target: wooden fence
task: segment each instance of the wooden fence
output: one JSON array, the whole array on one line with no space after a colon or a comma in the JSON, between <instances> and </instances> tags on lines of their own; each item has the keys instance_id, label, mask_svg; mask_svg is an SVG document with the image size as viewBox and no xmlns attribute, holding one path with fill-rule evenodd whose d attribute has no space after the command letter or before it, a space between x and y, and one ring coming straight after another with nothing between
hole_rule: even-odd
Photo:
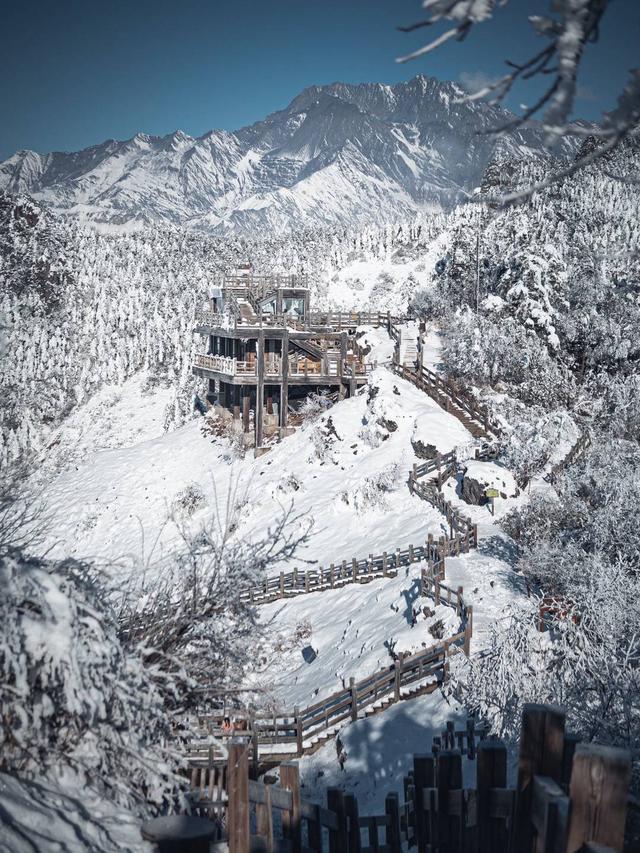
<instances>
[{"instance_id":1,"label":"wooden fence","mask_svg":"<svg viewBox=\"0 0 640 853\"><path fill-rule=\"evenodd\" d=\"M240 594L241 599L258 605L303 594L338 588L353 583L367 583L377 578L397 576L399 568L406 567L419 562L426 562L429 569L439 567L444 555L455 553L456 543L448 543L444 537L437 540L430 534L423 545L410 544L404 548L397 548L393 551L361 558L354 557L328 566L303 570L296 568L289 572L282 572L277 575L267 577L257 586L244 590Z\"/></svg>"},{"instance_id":2,"label":"wooden fence","mask_svg":"<svg viewBox=\"0 0 640 853\"><path fill-rule=\"evenodd\" d=\"M455 609L460 619L460 631L414 654L398 654L393 663L359 680L351 677L348 686L303 709L296 707L291 712L250 716L247 721L253 762L268 765L290 757L297 757L312 751L334 734L337 727L347 720L356 720L358 716L377 705L383 707L434 689L447 677L450 656L462 651L469 655L473 624L472 607L465 604L462 586L455 589L444 583L440 568L432 572L422 571L422 594L432 596L436 604L443 604ZM194 769L210 767L212 756L209 742L206 738L201 743L192 742L188 749L189 762ZM198 727L219 737L222 714L199 716Z\"/></svg>"},{"instance_id":3,"label":"wooden fence","mask_svg":"<svg viewBox=\"0 0 640 853\"><path fill-rule=\"evenodd\" d=\"M544 478L547 482L554 483L563 471L573 463L591 444L591 438L588 432L584 432L578 439L567 454L561 461L554 465L548 474Z\"/></svg>"},{"instance_id":4,"label":"wooden fence","mask_svg":"<svg viewBox=\"0 0 640 853\"><path fill-rule=\"evenodd\" d=\"M413 369L405 365L394 364L394 368L399 375L411 382L429 395L446 411L458 418L474 437L481 437L500 436L501 428L491 420L487 407L478 403L473 396L451 380L442 377L419 362L417 367Z\"/></svg>"},{"instance_id":5,"label":"wooden fence","mask_svg":"<svg viewBox=\"0 0 640 853\"><path fill-rule=\"evenodd\" d=\"M247 742L231 742L227 767L228 801L228 851L248 853L253 843L268 852L285 847L293 853L383 853L400 853L402 849L428 853L609 853L622 850L632 759L627 751L579 742L575 736L565 733L565 713L556 706L528 705L524 708L520 738L517 780L514 788L507 785L507 748L502 742L484 737L482 733L447 729L445 745L433 754L414 755L412 771L404 778L402 801L396 793L386 794L384 814L360 816L357 798L336 788L328 789L325 807L302 798L297 764L288 761L280 765L280 785L270 785L249 779L250 758ZM465 758L476 762L476 785L464 788L462 769L463 749L453 747L453 740L466 743Z\"/></svg>"}]
</instances>

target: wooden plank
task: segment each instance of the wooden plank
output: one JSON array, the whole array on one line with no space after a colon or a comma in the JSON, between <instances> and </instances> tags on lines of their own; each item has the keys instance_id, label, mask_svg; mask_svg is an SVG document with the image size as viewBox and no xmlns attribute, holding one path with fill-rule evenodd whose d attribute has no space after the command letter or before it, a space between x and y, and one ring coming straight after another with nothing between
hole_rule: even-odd
<instances>
[{"instance_id":1,"label":"wooden plank","mask_svg":"<svg viewBox=\"0 0 640 853\"><path fill-rule=\"evenodd\" d=\"M462 771L461 756L459 750L442 750L437 757L438 822L437 826L438 836L437 840L439 853L458 853L462 839L462 822L461 815L450 815L450 810L451 791L462 789Z\"/></svg>"},{"instance_id":2,"label":"wooden plank","mask_svg":"<svg viewBox=\"0 0 640 853\"><path fill-rule=\"evenodd\" d=\"M413 764L413 771L416 809L415 818L416 841L419 853L426 853L427 847L433 840L432 826L425 809L426 795L427 789L433 789L435 785L435 762L433 757L429 755L414 755Z\"/></svg>"},{"instance_id":3,"label":"wooden plank","mask_svg":"<svg viewBox=\"0 0 640 853\"><path fill-rule=\"evenodd\" d=\"M567 853L575 853L587 842L604 845L620 851L623 847L627 800L631 774L631 755L625 750L590 744L579 744L575 749L570 787L571 811Z\"/></svg>"},{"instance_id":4,"label":"wooden plank","mask_svg":"<svg viewBox=\"0 0 640 853\"><path fill-rule=\"evenodd\" d=\"M302 838L301 833L300 802L300 786L298 765L293 762L285 762L280 765L280 779L281 787L291 793L292 805L290 810L282 811L282 822L284 838L290 841L292 853L301 853Z\"/></svg>"},{"instance_id":5,"label":"wooden plank","mask_svg":"<svg viewBox=\"0 0 640 853\"><path fill-rule=\"evenodd\" d=\"M336 828L329 831L329 853L344 853L347 849L347 828L343 794L341 790L336 788L329 788L327 791L327 806L330 811L334 813L336 820Z\"/></svg>"},{"instance_id":6,"label":"wooden plank","mask_svg":"<svg viewBox=\"0 0 640 853\"><path fill-rule=\"evenodd\" d=\"M361 838L357 798L352 794L344 795L344 801L345 813L347 820L348 845L346 849L351 853L361 853Z\"/></svg>"},{"instance_id":7,"label":"wooden plank","mask_svg":"<svg viewBox=\"0 0 640 853\"><path fill-rule=\"evenodd\" d=\"M506 746L498 741L484 741L478 746L477 757L477 811L478 833L478 853L507 853L509 844L509 837L510 825L492 816L491 811L491 790L497 788L506 788L507 776L507 753Z\"/></svg>"},{"instance_id":8,"label":"wooden plank","mask_svg":"<svg viewBox=\"0 0 640 853\"><path fill-rule=\"evenodd\" d=\"M513 848L524 853L532 850L534 842L534 831L530 820L533 791L533 778L536 774L548 777L556 782L560 782L562 771L562 758L564 746L564 729L565 713L561 708L551 705L528 704L524 706L520 743L516 800L513 836Z\"/></svg>"},{"instance_id":9,"label":"wooden plank","mask_svg":"<svg viewBox=\"0 0 640 853\"><path fill-rule=\"evenodd\" d=\"M228 795L229 799L228 814L229 853L249 853L250 846L249 835L250 831L249 818L249 783L248 750L246 743L238 739L233 739L230 743L228 749Z\"/></svg>"},{"instance_id":10,"label":"wooden plank","mask_svg":"<svg viewBox=\"0 0 640 853\"><path fill-rule=\"evenodd\" d=\"M536 834L535 850L539 853L565 853L569 815L569 799L557 783L548 777L535 775L533 779L533 787L530 819Z\"/></svg>"},{"instance_id":11,"label":"wooden plank","mask_svg":"<svg viewBox=\"0 0 640 853\"><path fill-rule=\"evenodd\" d=\"M397 792L392 792L385 797L385 813L387 818L386 833L386 842L390 853L401 853L400 817L399 806L399 801Z\"/></svg>"},{"instance_id":12,"label":"wooden plank","mask_svg":"<svg viewBox=\"0 0 640 853\"><path fill-rule=\"evenodd\" d=\"M264 802L256 805L256 827L257 835L263 839L265 853L273 853L274 849L273 820L273 814L271 800L271 786L265 785L265 795Z\"/></svg>"}]
</instances>

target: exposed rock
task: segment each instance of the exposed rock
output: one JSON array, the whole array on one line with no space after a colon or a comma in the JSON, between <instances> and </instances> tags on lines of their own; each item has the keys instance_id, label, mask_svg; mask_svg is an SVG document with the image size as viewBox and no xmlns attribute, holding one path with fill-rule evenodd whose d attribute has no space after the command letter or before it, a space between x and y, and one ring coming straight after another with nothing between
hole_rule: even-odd
<instances>
[{"instance_id":1,"label":"exposed rock","mask_svg":"<svg viewBox=\"0 0 640 853\"><path fill-rule=\"evenodd\" d=\"M399 428L396 422L392 420L383 418L379 418L377 423L385 429L390 433L394 432Z\"/></svg>"},{"instance_id":2,"label":"exposed rock","mask_svg":"<svg viewBox=\"0 0 640 853\"><path fill-rule=\"evenodd\" d=\"M425 444L420 440L412 440L411 443L416 456L421 459L426 459L428 460L436 458L438 454L437 448L431 444Z\"/></svg>"},{"instance_id":3,"label":"exposed rock","mask_svg":"<svg viewBox=\"0 0 640 853\"><path fill-rule=\"evenodd\" d=\"M465 475L462 480L461 496L464 501L471 505L481 506L486 504L488 500L484 494L486 486L475 479Z\"/></svg>"}]
</instances>

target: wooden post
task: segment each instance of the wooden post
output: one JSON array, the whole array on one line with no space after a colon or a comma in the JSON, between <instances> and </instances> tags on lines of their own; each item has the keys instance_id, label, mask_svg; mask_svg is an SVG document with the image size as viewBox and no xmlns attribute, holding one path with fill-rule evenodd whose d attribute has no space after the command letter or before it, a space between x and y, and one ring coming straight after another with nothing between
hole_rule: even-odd
<instances>
[{"instance_id":1,"label":"wooden post","mask_svg":"<svg viewBox=\"0 0 640 853\"><path fill-rule=\"evenodd\" d=\"M250 388L243 386L241 387L242 401L242 410L243 432L248 433L250 425Z\"/></svg>"},{"instance_id":2,"label":"wooden post","mask_svg":"<svg viewBox=\"0 0 640 853\"><path fill-rule=\"evenodd\" d=\"M559 784L561 778L564 741L564 732L565 712L557 706L536 704L525 704L523 712L522 727L520 741L519 761L513 836L513 849L526 853L532 849L534 834L530 818L533 792L533 777L537 774L548 777Z\"/></svg>"},{"instance_id":3,"label":"wooden post","mask_svg":"<svg viewBox=\"0 0 640 853\"><path fill-rule=\"evenodd\" d=\"M384 551L382 557L382 563L384 577L388 575L388 556L386 551Z\"/></svg>"},{"instance_id":4,"label":"wooden post","mask_svg":"<svg viewBox=\"0 0 640 853\"><path fill-rule=\"evenodd\" d=\"M506 767L507 755L506 745L498 741L485 740L479 744L477 755L477 815L478 853L507 853L509 838L509 823L504 819L491 817L491 789L505 789L507 781L507 771Z\"/></svg>"},{"instance_id":5,"label":"wooden post","mask_svg":"<svg viewBox=\"0 0 640 853\"><path fill-rule=\"evenodd\" d=\"M408 555L409 563L411 564L416 561L415 560L414 553L414 548L413 544L410 544L408 548Z\"/></svg>"},{"instance_id":6,"label":"wooden post","mask_svg":"<svg viewBox=\"0 0 640 853\"><path fill-rule=\"evenodd\" d=\"M358 574L358 567L357 558L353 556L352 561L352 573L353 581L356 582Z\"/></svg>"},{"instance_id":7,"label":"wooden post","mask_svg":"<svg viewBox=\"0 0 640 853\"><path fill-rule=\"evenodd\" d=\"M356 683L354 677L350 677L349 682L349 688L351 696L351 717L352 721L356 721L358 717L357 694Z\"/></svg>"},{"instance_id":8,"label":"wooden post","mask_svg":"<svg viewBox=\"0 0 640 853\"><path fill-rule=\"evenodd\" d=\"M265 366L264 359L264 332L261 328L258 333L257 346L257 373L256 396L255 421L255 445L256 449L262 446L263 438L264 406L264 370Z\"/></svg>"},{"instance_id":9,"label":"wooden post","mask_svg":"<svg viewBox=\"0 0 640 853\"><path fill-rule=\"evenodd\" d=\"M340 789L330 787L327 791L327 806L328 810L333 812L337 821L337 829L329 829L329 853L344 853L347 849L347 832L343 793Z\"/></svg>"},{"instance_id":10,"label":"wooden post","mask_svg":"<svg viewBox=\"0 0 640 853\"><path fill-rule=\"evenodd\" d=\"M473 605L466 606L466 619L464 641L464 653L468 658L470 655L470 650L473 627Z\"/></svg>"},{"instance_id":11,"label":"wooden post","mask_svg":"<svg viewBox=\"0 0 640 853\"><path fill-rule=\"evenodd\" d=\"M315 806L314 811L316 818L307 820L307 836L309 848L314 853L322 853L323 846L322 843L322 826L319 817L319 807Z\"/></svg>"},{"instance_id":12,"label":"wooden post","mask_svg":"<svg viewBox=\"0 0 640 853\"><path fill-rule=\"evenodd\" d=\"M452 800L451 791L462 791L462 772L461 755L459 750L442 750L437 757L438 824L438 850L442 853L452 853L459 850L462 838L462 829L463 823L461 814L450 814L450 807Z\"/></svg>"},{"instance_id":13,"label":"wooden post","mask_svg":"<svg viewBox=\"0 0 640 853\"><path fill-rule=\"evenodd\" d=\"M399 658L394 661L394 666L395 670L394 675L394 701L396 702L400 701L401 696L400 693L400 683L402 672L402 655L400 655Z\"/></svg>"},{"instance_id":14,"label":"wooden post","mask_svg":"<svg viewBox=\"0 0 640 853\"><path fill-rule=\"evenodd\" d=\"M301 853L302 848L301 835L300 800L300 786L298 765L294 762L285 762L280 765L280 779L281 787L291 792L292 798L292 811L282 811L282 825L284 838L291 841L291 853Z\"/></svg>"},{"instance_id":15,"label":"wooden post","mask_svg":"<svg viewBox=\"0 0 640 853\"><path fill-rule=\"evenodd\" d=\"M280 598L284 598L285 596L285 592L284 573L280 572L279 580Z\"/></svg>"},{"instance_id":16,"label":"wooden post","mask_svg":"<svg viewBox=\"0 0 640 853\"><path fill-rule=\"evenodd\" d=\"M344 795L344 804L345 814L348 821L347 831L348 835L348 848L349 853L361 853L361 839L357 798L352 794Z\"/></svg>"},{"instance_id":17,"label":"wooden post","mask_svg":"<svg viewBox=\"0 0 640 853\"><path fill-rule=\"evenodd\" d=\"M300 757L303 755L303 739L302 724L299 717L299 707L295 705L294 710L294 720L296 735L297 756Z\"/></svg>"},{"instance_id":18,"label":"wooden post","mask_svg":"<svg viewBox=\"0 0 640 853\"><path fill-rule=\"evenodd\" d=\"M623 849L627 799L631 773L631 758L627 751L615 748L592 744L578 744L575 749L570 787L571 809L567 853L576 853L585 843L600 844L617 851Z\"/></svg>"},{"instance_id":19,"label":"wooden post","mask_svg":"<svg viewBox=\"0 0 640 853\"><path fill-rule=\"evenodd\" d=\"M345 363L347 358L347 332L342 332L340 338L340 358L338 366L338 376L341 377L343 376Z\"/></svg>"},{"instance_id":20,"label":"wooden post","mask_svg":"<svg viewBox=\"0 0 640 853\"><path fill-rule=\"evenodd\" d=\"M386 842L389 853L401 853L400 820L399 811L398 794L394 792L387 795L385 801L385 814L387 819L386 834Z\"/></svg>"},{"instance_id":21,"label":"wooden post","mask_svg":"<svg viewBox=\"0 0 640 853\"><path fill-rule=\"evenodd\" d=\"M265 798L265 802L256 804L256 827L257 835L264 840L265 845L264 849L269 853L273 853L274 849L273 822L273 815L271 801L271 786L265 784L264 788Z\"/></svg>"},{"instance_id":22,"label":"wooden post","mask_svg":"<svg viewBox=\"0 0 640 853\"><path fill-rule=\"evenodd\" d=\"M282 374L279 417L280 421L281 436L288 423L288 386L289 364L288 358L289 338L288 330L285 326L282 342L281 370Z\"/></svg>"},{"instance_id":23,"label":"wooden post","mask_svg":"<svg viewBox=\"0 0 640 853\"><path fill-rule=\"evenodd\" d=\"M331 563L330 566L330 584L331 588L333 588L335 583L335 567L333 563Z\"/></svg>"},{"instance_id":24,"label":"wooden post","mask_svg":"<svg viewBox=\"0 0 640 853\"><path fill-rule=\"evenodd\" d=\"M415 828L418 853L426 853L428 844L433 841L433 837L429 832L431 825L426 813L427 797L426 790L435 788L435 764L433 756L423 755L414 755L413 767L415 794Z\"/></svg>"},{"instance_id":25,"label":"wooden post","mask_svg":"<svg viewBox=\"0 0 640 853\"><path fill-rule=\"evenodd\" d=\"M228 821L229 849L230 853L249 853L250 847L249 802L249 781L247 744L239 739L233 738L229 744L228 751Z\"/></svg>"}]
</instances>

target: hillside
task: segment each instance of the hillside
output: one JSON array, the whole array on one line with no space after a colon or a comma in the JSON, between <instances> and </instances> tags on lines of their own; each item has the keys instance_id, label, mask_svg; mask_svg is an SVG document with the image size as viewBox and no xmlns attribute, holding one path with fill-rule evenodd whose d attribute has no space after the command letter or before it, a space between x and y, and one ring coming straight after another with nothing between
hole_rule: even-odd
<instances>
[{"instance_id":1,"label":"hillside","mask_svg":"<svg viewBox=\"0 0 640 853\"><path fill-rule=\"evenodd\" d=\"M507 156L548 158L537 129L521 129L500 140L480 132L505 123L510 114L482 103L460 103L463 91L455 84L420 75L405 83L315 86L304 90L284 109L235 132L213 130L196 139L180 131L160 138L141 133L126 141L111 140L75 153L22 151L0 164L0 189L13 194L26 193L53 210L80 220L114 224L149 223L177 225L208 233L293 231L308 227L380 225L443 207L448 209L479 183L489 162L498 151ZM572 143L563 143L565 154L572 151Z\"/></svg>"}]
</instances>

